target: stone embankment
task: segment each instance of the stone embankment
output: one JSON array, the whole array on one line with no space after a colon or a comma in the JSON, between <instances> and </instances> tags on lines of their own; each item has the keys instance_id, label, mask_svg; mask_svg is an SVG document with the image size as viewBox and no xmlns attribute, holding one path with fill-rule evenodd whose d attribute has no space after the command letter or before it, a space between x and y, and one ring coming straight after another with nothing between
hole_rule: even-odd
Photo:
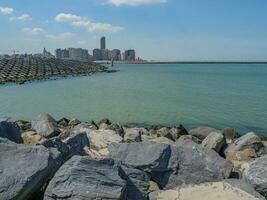
<instances>
[{"instance_id":1,"label":"stone embankment","mask_svg":"<svg viewBox=\"0 0 267 200\"><path fill-rule=\"evenodd\" d=\"M69 60L65 60L50 58L36 58L29 56L25 57L19 56L21 57L17 57L6 59L0 59L0 84L11 83L23 84L28 81L48 79L54 77L59 77L79 75L83 75L98 72L113 72L106 67L97 64L92 62L79 61Z\"/></svg>"},{"instance_id":2,"label":"stone embankment","mask_svg":"<svg viewBox=\"0 0 267 200\"><path fill-rule=\"evenodd\" d=\"M131 125L120 125L105 119L97 123L93 122L82 122L77 119L71 119L63 118L57 121L48 114L41 114L30 122L20 120L16 122L6 118L0 118L0 199L8 200L41 199L47 200L62 199L70 200L105 199L140 200L227 200L231 199L248 200L267 199L267 147L264 136L251 132L242 136L233 129L229 128L219 130L209 127L199 127L188 131L181 125L170 127L155 125L148 128L142 128Z\"/></svg>"}]
</instances>

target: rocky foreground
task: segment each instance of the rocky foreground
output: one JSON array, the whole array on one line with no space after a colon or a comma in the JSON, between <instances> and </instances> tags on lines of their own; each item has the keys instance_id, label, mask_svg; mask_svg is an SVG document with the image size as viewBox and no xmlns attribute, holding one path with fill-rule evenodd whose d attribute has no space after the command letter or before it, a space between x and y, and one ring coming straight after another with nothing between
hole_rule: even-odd
<instances>
[{"instance_id":1,"label":"rocky foreground","mask_svg":"<svg viewBox=\"0 0 267 200\"><path fill-rule=\"evenodd\" d=\"M48 79L54 77L58 77L74 75L80 75L98 72L113 72L106 67L105 67L92 62L86 61L66 60L51 58L36 58L32 56L17 56L19 57L14 57L6 59L0 59L0 84L11 83L23 84L28 81Z\"/></svg>"},{"instance_id":2,"label":"rocky foreground","mask_svg":"<svg viewBox=\"0 0 267 200\"><path fill-rule=\"evenodd\" d=\"M267 199L267 149L266 138L253 132L240 136L234 129L228 128L220 130L209 127L199 127L188 131L181 125L173 127L165 127L157 125L146 128L142 128L131 125L122 126L111 122L107 119L103 120L98 123L93 122L81 122L77 119L70 119L63 118L57 121L47 114L41 114L31 122L21 121L15 121L5 118L0 118L0 199L6 200L13 199L42 199L46 200L61 199L94 199L163 200L246 200Z\"/></svg>"}]
</instances>

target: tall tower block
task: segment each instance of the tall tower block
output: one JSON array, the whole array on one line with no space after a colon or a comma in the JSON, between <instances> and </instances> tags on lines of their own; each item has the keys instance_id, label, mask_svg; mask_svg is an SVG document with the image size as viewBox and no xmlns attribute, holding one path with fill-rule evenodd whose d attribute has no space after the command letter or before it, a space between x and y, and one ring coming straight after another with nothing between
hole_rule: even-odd
<instances>
[{"instance_id":1,"label":"tall tower block","mask_svg":"<svg viewBox=\"0 0 267 200\"><path fill-rule=\"evenodd\" d=\"M100 39L100 43L101 49L106 49L106 39L107 38L103 37Z\"/></svg>"}]
</instances>

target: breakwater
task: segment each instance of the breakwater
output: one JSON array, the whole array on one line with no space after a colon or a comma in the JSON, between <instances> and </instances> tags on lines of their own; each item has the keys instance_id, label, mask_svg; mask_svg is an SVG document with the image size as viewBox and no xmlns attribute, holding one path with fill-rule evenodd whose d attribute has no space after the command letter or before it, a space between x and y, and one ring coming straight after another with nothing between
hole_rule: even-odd
<instances>
[{"instance_id":1,"label":"breakwater","mask_svg":"<svg viewBox=\"0 0 267 200\"><path fill-rule=\"evenodd\" d=\"M0 199L42 199L46 200L61 199L78 199L82 200L89 199L154 200L197 200L201 199L210 200L216 199L221 200L235 199L244 200L264 200L267 196L267 150L266 137L252 132L246 134L242 136L233 128L225 128L221 130L210 127L199 127L189 130L180 124L170 127L155 125L145 128L129 124L123 125L112 122L108 119L104 119L98 122L64 118L57 121L48 114L41 114L29 122L20 120L15 122L10 119L0 117L0 181Z\"/></svg>"},{"instance_id":2,"label":"breakwater","mask_svg":"<svg viewBox=\"0 0 267 200\"><path fill-rule=\"evenodd\" d=\"M80 75L93 73L98 72L111 72L108 68L92 62L87 61L65 60L50 58L37 58L30 56L22 57L24 56L18 56L20 57L15 57L7 59L0 59L0 84L11 83L23 84L28 81L48 79L52 77L61 77L73 75Z\"/></svg>"}]
</instances>

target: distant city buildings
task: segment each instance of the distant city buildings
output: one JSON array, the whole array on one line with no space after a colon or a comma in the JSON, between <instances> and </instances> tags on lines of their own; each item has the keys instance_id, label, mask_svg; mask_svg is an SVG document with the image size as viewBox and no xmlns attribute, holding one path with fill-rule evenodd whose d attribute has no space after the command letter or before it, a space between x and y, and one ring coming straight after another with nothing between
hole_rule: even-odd
<instances>
[{"instance_id":1,"label":"distant city buildings","mask_svg":"<svg viewBox=\"0 0 267 200\"><path fill-rule=\"evenodd\" d=\"M110 50L106 48L106 39L105 37L101 37L100 42L100 48L97 48L93 50L93 60L100 61L108 61L110 60L119 61L123 60L128 61L135 61L136 58L135 54L135 50L131 49L130 50L126 50L123 54L123 56L121 55L121 51L118 49L116 49Z\"/></svg>"},{"instance_id":2,"label":"distant city buildings","mask_svg":"<svg viewBox=\"0 0 267 200\"><path fill-rule=\"evenodd\" d=\"M106 39L107 38L103 37L100 39L101 45L100 46L101 50L106 49Z\"/></svg>"},{"instance_id":3,"label":"distant city buildings","mask_svg":"<svg viewBox=\"0 0 267 200\"><path fill-rule=\"evenodd\" d=\"M126 50L123 55L124 62L125 61L135 61L136 55L135 54L135 50L131 49L130 50Z\"/></svg>"},{"instance_id":4,"label":"distant city buildings","mask_svg":"<svg viewBox=\"0 0 267 200\"><path fill-rule=\"evenodd\" d=\"M60 59L64 59L79 60L87 60L91 59L91 57L88 52L88 50L80 48L69 48L67 49L57 49L55 50L56 58Z\"/></svg>"},{"instance_id":5,"label":"distant city buildings","mask_svg":"<svg viewBox=\"0 0 267 200\"><path fill-rule=\"evenodd\" d=\"M136 60L136 53L134 49L130 49L125 51L121 54L121 50L117 49L110 50L106 48L106 38L101 36L100 41L100 48L97 48L93 49L93 55L91 56L86 49L78 48L57 49L55 50L55 54L56 58L61 59L82 60L106 61L112 61L110 60L119 61L127 61L131 62L138 61L143 61L142 59L138 58ZM42 56L49 57L52 55L44 49Z\"/></svg>"}]
</instances>

